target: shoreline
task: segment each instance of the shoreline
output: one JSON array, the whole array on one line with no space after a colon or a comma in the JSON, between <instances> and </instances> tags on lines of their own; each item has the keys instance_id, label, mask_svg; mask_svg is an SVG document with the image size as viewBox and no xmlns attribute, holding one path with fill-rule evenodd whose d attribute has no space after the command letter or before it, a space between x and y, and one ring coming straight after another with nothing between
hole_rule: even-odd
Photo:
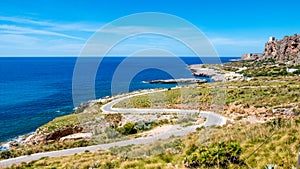
<instances>
[{"instance_id":1,"label":"shoreline","mask_svg":"<svg viewBox=\"0 0 300 169\"><path fill-rule=\"evenodd\" d=\"M30 102L20 102L20 104L16 105L15 101L7 97L5 100L6 102L11 103L11 106L5 106L4 108L5 112L4 117L6 120L2 122L7 124L7 129L3 129L2 138L1 136L0 142L5 142L10 141L20 136L26 135L31 133L35 131L39 126L47 123L57 117L64 116L70 114L74 112L73 108L72 100L71 96L67 97L64 96L66 92L71 93L71 89L65 88L66 83L60 84L62 80L56 78L52 79L51 77L50 81L53 82L49 87L49 91L42 91L46 89L41 89L41 91L46 94L40 98L35 94L33 94L37 92L34 91L35 87L25 88L29 92L33 93L31 100L33 98L32 106ZM59 71L73 72L72 63L76 61L76 57L72 58L61 58L54 59L37 57L33 58L28 57L29 61L38 61L38 63L45 63L52 65L57 65L57 63L60 59L64 59L66 63L71 69L56 69ZM135 88L133 85L132 90L138 90L142 88L155 88L159 87L168 88L176 85L171 84L161 85L159 84L151 86L148 84L142 84L142 80L157 79L163 79L165 78L158 73L145 76L145 78L139 79L135 81L137 85ZM98 97L96 98L101 98L110 95L110 91L105 82L102 83L102 80L97 80L101 86L96 90ZM200 57L188 56L178 57L187 64L183 65L186 70L188 65L201 63ZM104 62L108 65L118 63L123 60L119 57L117 58L109 59ZM220 57L223 63L231 61L230 59L238 58L238 56L233 56L229 57ZM49 69L42 64L40 64L41 70L49 71L50 75L52 76L51 70L53 70L53 67L50 67ZM19 119L14 120L13 116L18 116L17 114L18 110L12 109L17 106L22 112L18 118ZM104 67L105 71L111 72L115 69L109 68ZM27 118L31 119L30 123L25 123ZM39 114L38 118L30 118L36 115L34 114ZM68 76L64 76L61 78L70 78L71 74ZM57 92L61 89L68 89L61 92ZM11 58L15 60L19 62L19 58ZM23 57L20 61L26 60L27 58ZM20 97L20 101L27 100ZM52 101L43 100L44 97ZM45 84L44 80L38 83ZM26 62L25 67L27 64L31 65L30 62ZM102 92L102 84L105 91ZM10 88L4 89L8 91L11 89ZM15 126L19 126L18 123L19 123L21 127L13 127ZM17 87L21 89L27 86L22 87ZM167 58L163 56L159 58ZM13 65L8 67L13 68ZM55 94L51 95L53 91ZM71 81L67 83L73 83ZM8 116L6 118L6 112ZM19 73L21 76L22 72ZM169 60L172 62L172 59ZM19 95L22 96L22 93ZM44 60L48 62L44 62ZM4 78L4 82L6 82ZM16 82L18 82L16 78ZM44 106L40 106L43 104Z\"/></svg>"},{"instance_id":2,"label":"shoreline","mask_svg":"<svg viewBox=\"0 0 300 169\"><path fill-rule=\"evenodd\" d=\"M167 139L173 137L181 136L185 136L189 133L193 132L202 127L217 126L223 126L227 124L228 118L216 113L209 111L200 111L197 109L187 109L177 113L184 115L189 114L195 114L199 117L206 119L202 120L201 123L196 122L192 124L194 125L183 126L179 124L165 125L145 132L140 134L141 137L134 137L126 140L122 140L118 141L87 146L81 147L70 148L59 150L40 152L35 153L30 155L24 155L12 158L6 159L0 161L0 166L10 166L14 164L19 164L25 162L29 162L33 160L37 160L44 157L50 157L65 156L82 153L87 151L94 152L100 150L106 150L112 147L119 146L137 145L141 145ZM101 106L101 109L108 106L110 107L109 113L120 113L116 108L111 112L113 105L124 99L140 95L158 92L164 91L167 89L163 89L157 90L152 89L150 90L144 90L137 92L138 91L115 96L119 99L114 98L105 104ZM153 109L154 113L158 110L161 112L166 109ZM137 108L137 110L143 112L148 109L141 109ZM169 109L173 111L178 111L178 109ZM100 101L98 100L89 101L94 102ZM176 88L182 88L180 87L173 87Z\"/></svg>"},{"instance_id":3,"label":"shoreline","mask_svg":"<svg viewBox=\"0 0 300 169\"><path fill-rule=\"evenodd\" d=\"M206 83L209 81L205 79L189 78L180 78L178 79L163 79L155 80L143 81L143 82L151 84L177 84L175 83L184 84L192 84L199 83L197 84Z\"/></svg>"},{"instance_id":4,"label":"shoreline","mask_svg":"<svg viewBox=\"0 0 300 169\"><path fill-rule=\"evenodd\" d=\"M82 106L89 106L96 103L103 102L103 103L110 102L113 100L120 98L137 94L148 93L146 92L151 92L168 89L166 88L153 88L151 89L141 89L130 92L117 94L115 95L109 96L105 96L101 98L87 101L87 102L82 103L78 106L73 109L74 111L74 112L70 114L75 114L77 109L79 109L81 105ZM14 138L9 139L6 141L0 143L0 152L8 150L10 150L10 146L11 144L15 144L24 145L27 138L28 138L35 133L38 128L42 126L41 124L35 131L22 135L20 135ZM175 86L170 89L176 89L181 87L179 86ZM43 124L44 125L48 123ZM61 115L60 117L62 117Z\"/></svg>"},{"instance_id":5,"label":"shoreline","mask_svg":"<svg viewBox=\"0 0 300 169\"><path fill-rule=\"evenodd\" d=\"M190 85L194 84L211 83L218 81L219 80L213 80L213 77L220 74L214 69L202 68L202 66L207 64L191 64L186 66L191 72L191 73L195 78L188 78L173 79L159 80L155 80L147 81L149 84L176 84L174 83ZM179 88L182 86L178 85L177 86L170 88L163 88L163 87L144 89L140 89L132 91L109 96L105 96L98 99L92 100L87 101L82 103L78 106L73 108L73 113L69 113L71 114L75 114L78 109L83 108L90 106L90 104L93 104L99 102L108 102L112 100L117 99L121 97L132 95L145 92L151 92L156 90L167 89L174 89ZM0 144L0 151L10 150L10 146L11 144L18 145L22 145L25 143L26 139L27 138L34 134L38 128L42 126L42 125L36 129L33 131L7 140L1 143ZM206 78L208 77L211 78L211 81L204 79L198 79L195 77L199 77ZM201 74L196 74L197 70L201 71L203 73ZM209 70L209 72L205 74L205 70ZM211 75L210 72L214 72ZM143 83L146 82L146 81L143 81ZM48 123L48 122L44 124L43 125L44 125ZM55 110L58 111L60 110ZM60 117L62 116L57 116Z\"/></svg>"}]
</instances>

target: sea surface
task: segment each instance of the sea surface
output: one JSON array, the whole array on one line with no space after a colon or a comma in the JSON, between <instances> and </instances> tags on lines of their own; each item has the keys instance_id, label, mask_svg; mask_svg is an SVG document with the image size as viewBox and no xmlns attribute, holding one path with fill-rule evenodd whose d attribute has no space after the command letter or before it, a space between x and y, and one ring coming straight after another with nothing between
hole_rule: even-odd
<instances>
[{"instance_id":1,"label":"sea surface","mask_svg":"<svg viewBox=\"0 0 300 169\"><path fill-rule=\"evenodd\" d=\"M56 117L73 113L74 107L72 97L72 83L73 73L77 58L75 57L0 57L0 142L6 141L15 137L35 131L40 126L50 121ZM130 63L126 64L123 72L126 71L126 66L129 69L145 63L152 63L160 66L147 69L136 73L130 83L130 87L122 89L122 81L118 84L120 88L119 93L135 90L157 88L168 88L176 86L176 84L153 84L143 83L147 80L164 79L169 79L173 77L163 70L169 70L171 68L176 70L180 68L171 65L176 59L161 57L157 58L133 58ZM96 98L99 98L112 95L111 88L111 82L116 69L121 66L125 59L124 57L107 57L102 60L96 75L95 88ZM196 57L181 57L182 60L186 65L202 63L200 59ZM238 59L235 57L221 57L222 63L228 62L234 59ZM89 62L93 62L97 58L90 58Z\"/></svg>"}]
</instances>

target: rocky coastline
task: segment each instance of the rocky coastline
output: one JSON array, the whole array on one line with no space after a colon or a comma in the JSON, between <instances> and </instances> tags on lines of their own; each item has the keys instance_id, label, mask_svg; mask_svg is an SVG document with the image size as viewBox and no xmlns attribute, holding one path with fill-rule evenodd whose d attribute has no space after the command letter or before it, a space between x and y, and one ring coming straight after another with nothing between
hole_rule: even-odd
<instances>
[{"instance_id":1,"label":"rocky coastline","mask_svg":"<svg viewBox=\"0 0 300 169\"><path fill-rule=\"evenodd\" d=\"M38 129L34 132L21 136L12 139L4 143L0 144L0 151L10 150L10 147L15 147L21 145L33 145L43 143L47 143L51 142L71 139L75 140L77 139L90 137L90 133L83 131L83 128L79 126L70 126L63 129L57 130L50 133L44 134L40 134L40 131ZM224 78L221 73L217 70L211 68L207 68L203 67L205 65L199 64L192 65L187 66L191 71L194 76L204 77L208 77L212 79L212 81L220 81ZM173 84L178 83L178 84L182 83L187 84L200 84L209 82L205 79L189 78L181 78L177 79L155 80L145 81L145 83L154 84ZM82 104L74 109L74 113L80 113L89 107L90 107L96 103L101 102L105 102L121 97L130 93L124 93L119 95L113 96L109 96L96 100L92 100ZM129 94L133 94L137 92L145 92L145 90L135 91ZM153 88L149 90L154 90Z\"/></svg>"},{"instance_id":2,"label":"rocky coastline","mask_svg":"<svg viewBox=\"0 0 300 169\"><path fill-rule=\"evenodd\" d=\"M25 145L31 145L46 144L56 142L61 142L67 140L89 139L92 137L92 133L90 131L86 131L86 125L84 129L83 127L79 125L76 125L72 126L65 126L67 127L61 129L55 130L49 133L43 133L39 128L35 131L30 133L13 138L4 142L0 143L0 152L12 149L12 147L15 147ZM75 114L83 113L88 110L96 104L99 103L105 103L118 98L133 94L135 94L140 93L157 90L155 89L150 89L146 90L138 90L133 92L120 94L111 96L107 96L99 99L93 100L88 101L81 104L77 107L73 109Z\"/></svg>"},{"instance_id":3,"label":"rocky coastline","mask_svg":"<svg viewBox=\"0 0 300 169\"><path fill-rule=\"evenodd\" d=\"M221 71L215 68L211 67L206 67L209 65L201 64L193 64L188 66L188 69L191 70L193 76L204 77L208 77L214 82L225 81L225 74Z\"/></svg>"},{"instance_id":4,"label":"rocky coastline","mask_svg":"<svg viewBox=\"0 0 300 169\"><path fill-rule=\"evenodd\" d=\"M191 78L181 78L179 79L174 79L158 80L144 81L145 83L154 84L168 84L183 83L193 84L194 83L204 83L209 82L205 79L201 79Z\"/></svg>"},{"instance_id":5,"label":"rocky coastline","mask_svg":"<svg viewBox=\"0 0 300 169\"><path fill-rule=\"evenodd\" d=\"M205 65L202 64L191 64L193 65L189 65L188 68L188 70L189 68L194 76L209 77L215 76L219 74L220 74L220 72L214 69L208 68L203 66Z\"/></svg>"}]
</instances>

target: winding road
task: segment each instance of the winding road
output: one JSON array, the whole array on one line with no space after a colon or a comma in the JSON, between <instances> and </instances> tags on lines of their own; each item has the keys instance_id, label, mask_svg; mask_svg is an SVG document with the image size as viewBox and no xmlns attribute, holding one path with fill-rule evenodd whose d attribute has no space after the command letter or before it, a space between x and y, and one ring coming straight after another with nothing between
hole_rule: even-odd
<instances>
[{"instance_id":1,"label":"winding road","mask_svg":"<svg viewBox=\"0 0 300 169\"><path fill-rule=\"evenodd\" d=\"M14 164L19 164L23 162L29 162L33 160L37 160L43 157L50 157L65 156L72 155L77 153L81 153L87 150L93 152L101 149L105 150L115 146L123 146L139 144L145 144L149 143L154 142L161 139L166 139L172 136L183 136L187 134L196 130L196 128L203 126L222 125L226 124L226 118L218 114L212 112L202 111L199 114L199 115L206 118L206 120L203 124L199 125L194 125L186 127L182 127L179 125L174 125L166 132L151 136L136 138L133 139L98 145L61 150L57 151L46 152L33 154L25 156L22 156L5 160L0 161L0 167L6 167L10 166ZM196 113L200 111L194 110L170 109L138 109L132 108L128 109L120 108L113 108L113 106L123 100L128 99L128 98L151 93L161 92L165 90L158 90L156 91L152 91L146 92L130 95L115 99L108 103L102 106L101 109L104 113L137 113L141 114L146 113L163 113L161 112L168 113Z\"/></svg>"}]
</instances>

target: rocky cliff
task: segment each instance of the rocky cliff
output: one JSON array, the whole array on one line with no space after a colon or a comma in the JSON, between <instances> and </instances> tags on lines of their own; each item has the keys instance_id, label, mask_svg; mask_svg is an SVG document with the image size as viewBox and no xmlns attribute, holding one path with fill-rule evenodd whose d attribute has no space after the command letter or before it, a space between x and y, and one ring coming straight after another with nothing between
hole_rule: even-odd
<instances>
[{"instance_id":1,"label":"rocky cliff","mask_svg":"<svg viewBox=\"0 0 300 169\"><path fill-rule=\"evenodd\" d=\"M272 58L279 62L283 62L291 64L300 64L300 35L294 34L296 35L290 36L285 36L283 39L279 40L275 40L274 36L273 38L272 36L266 44L265 45L265 49L262 58L266 59L271 58Z\"/></svg>"},{"instance_id":2,"label":"rocky cliff","mask_svg":"<svg viewBox=\"0 0 300 169\"><path fill-rule=\"evenodd\" d=\"M292 36L286 36L282 39L280 40L275 40L275 37L270 37L268 42L265 45L265 49L263 53L262 54L256 53L245 54L242 56L242 60L258 60L267 59L271 58L276 60L275 61L289 64L294 65L299 65L300 63L300 34L298 35L296 34Z\"/></svg>"}]
</instances>

